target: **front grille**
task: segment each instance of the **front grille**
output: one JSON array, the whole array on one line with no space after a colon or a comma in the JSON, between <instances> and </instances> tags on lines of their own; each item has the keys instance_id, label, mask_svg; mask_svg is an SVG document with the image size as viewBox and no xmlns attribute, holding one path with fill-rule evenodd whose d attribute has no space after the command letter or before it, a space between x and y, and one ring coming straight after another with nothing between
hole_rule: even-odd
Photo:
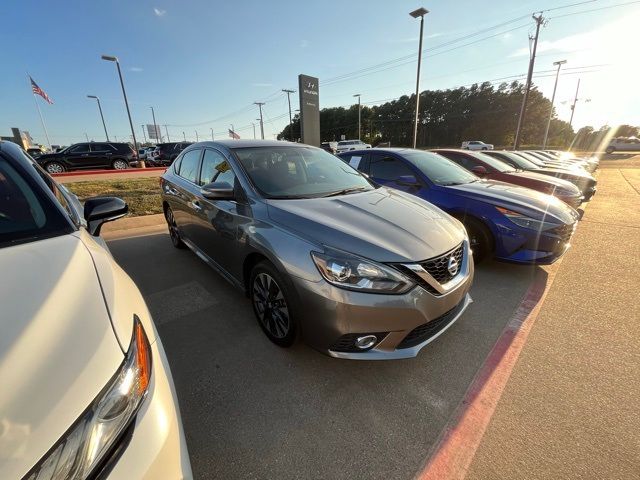
<instances>
[{"instance_id":1,"label":"front grille","mask_svg":"<svg viewBox=\"0 0 640 480\"><path fill-rule=\"evenodd\" d=\"M354 333L346 334L342 336L331 346L330 350L338 352L362 352L369 349L361 349L356 347L355 344L356 338L367 335L374 335L378 338L376 344L371 347L372 348L380 342L386 336L388 332L380 332L376 333Z\"/></svg>"},{"instance_id":2,"label":"front grille","mask_svg":"<svg viewBox=\"0 0 640 480\"><path fill-rule=\"evenodd\" d=\"M568 224L562 225L558 227L555 227L552 231L555 235L559 236L564 243L568 242L573 234L577 225L577 221L572 224Z\"/></svg>"},{"instance_id":3,"label":"front grille","mask_svg":"<svg viewBox=\"0 0 640 480\"><path fill-rule=\"evenodd\" d=\"M398 344L397 349L411 348L427 340L442 331L464 307L464 300L463 300L451 310L431 321L415 328Z\"/></svg>"},{"instance_id":4,"label":"front grille","mask_svg":"<svg viewBox=\"0 0 640 480\"><path fill-rule=\"evenodd\" d=\"M448 265L449 261L452 256L456 259L459 267L461 266L463 254L463 244L460 244L458 247L438 257L436 257L421 263L420 264L433 278L441 284L445 284L452 279L456 275L452 275L448 270Z\"/></svg>"}]
</instances>

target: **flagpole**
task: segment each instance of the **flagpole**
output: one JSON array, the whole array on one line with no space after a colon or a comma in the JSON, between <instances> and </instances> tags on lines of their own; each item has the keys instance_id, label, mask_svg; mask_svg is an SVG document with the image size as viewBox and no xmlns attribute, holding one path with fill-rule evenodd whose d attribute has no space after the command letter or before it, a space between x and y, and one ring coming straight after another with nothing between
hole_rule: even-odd
<instances>
[{"instance_id":1,"label":"flagpole","mask_svg":"<svg viewBox=\"0 0 640 480\"><path fill-rule=\"evenodd\" d=\"M33 98L34 98L34 102L38 111L42 126L44 131L48 146L50 151L52 150L51 145L45 123L35 94L33 91L32 78L27 71L27 75L29 79L29 87L32 92Z\"/></svg>"}]
</instances>

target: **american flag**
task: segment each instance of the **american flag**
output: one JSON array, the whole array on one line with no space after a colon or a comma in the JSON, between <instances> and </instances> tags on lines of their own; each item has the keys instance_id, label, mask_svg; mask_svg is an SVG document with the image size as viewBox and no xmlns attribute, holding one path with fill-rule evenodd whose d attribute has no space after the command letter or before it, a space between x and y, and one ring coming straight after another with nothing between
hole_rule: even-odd
<instances>
[{"instance_id":1,"label":"american flag","mask_svg":"<svg viewBox=\"0 0 640 480\"><path fill-rule=\"evenodd\" d=\"M36 94L40 96L47 102L50 104L53 104L53 102L50 98L35 82L31 77L29 77L31 82L32 90L33 94Z\"/></svg>"},{"instance_id":2,"label":"american flag","mask_svg":"<svg viewBox=\"0 0 640 480\"><path fill-rule=\"evenodd\" d=\"M236 140L240 139L240 136L234 131L230 129L228 129L229 137Z\"/></svg>"}]
</instances>

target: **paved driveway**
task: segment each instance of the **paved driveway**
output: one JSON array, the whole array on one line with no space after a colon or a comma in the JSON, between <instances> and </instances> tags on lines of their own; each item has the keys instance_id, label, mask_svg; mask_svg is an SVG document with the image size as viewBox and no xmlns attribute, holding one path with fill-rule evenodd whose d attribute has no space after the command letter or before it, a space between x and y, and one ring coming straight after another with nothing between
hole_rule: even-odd
<instances>
[{"instance_id":1,"label":"paved driveway","mask_svg":"<svg viewBox=\"0 0 640 480\"><path fill-rule=\"evenodd\" d=\"M422 465L441 432L503 328L516 309L538 267L524 267L490 262L479 266L472 292L475 302L458 322L415 359L386 362L345 361L329 358L300 343L287 350L269 343L255 322L249 301L189 251L173 249L165 232L113 240L108 243L116 259L137 282L150 307L169 358L178 393L194 473L197 478L315 478L339 479L412 478Z\"/></svg>"}]
</instances>

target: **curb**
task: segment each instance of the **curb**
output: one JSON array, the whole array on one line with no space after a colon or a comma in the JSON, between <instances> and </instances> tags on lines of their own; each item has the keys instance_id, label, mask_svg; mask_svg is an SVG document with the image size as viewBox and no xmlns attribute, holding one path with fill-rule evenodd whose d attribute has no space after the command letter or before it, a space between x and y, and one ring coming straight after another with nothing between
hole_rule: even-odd
<instances>
[{"instance_id":1,"label":"curb","mask_svg":"<svg viewBox=\"0 0 640 480\"><path fill-rule=\"evenodd\" d=\"M140 173L148 172L153 171L165 171L167 167L148 167L143 169L141 168L132 168L117 170L85 170L64 172L51 175L55 178L59 177L78 176L89 175L112 174L122 174L135 172Z\"/></svg>"}]
</instances>

